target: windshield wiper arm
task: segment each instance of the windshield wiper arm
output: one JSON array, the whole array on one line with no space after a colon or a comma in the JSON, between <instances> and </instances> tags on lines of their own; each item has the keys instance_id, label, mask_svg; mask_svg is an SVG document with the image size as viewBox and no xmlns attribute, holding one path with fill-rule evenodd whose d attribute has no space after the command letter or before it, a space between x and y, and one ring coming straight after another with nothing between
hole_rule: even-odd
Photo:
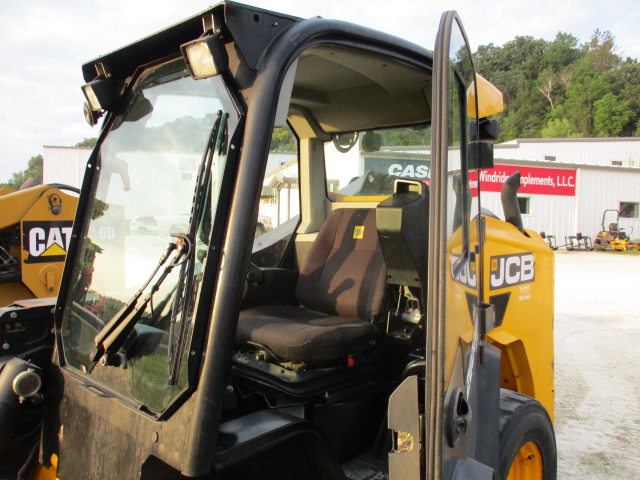
<instances>
[{"instance_id":1,"label":"windshield wiper arm","mask_svg":"<svg viewBox=\"0 0 640 480\"><path fill-rule=\"evenodd\" d=\"M110 358L117 353L124 343L155 293L174 267L182 264L189 256L191 250L192 242L186 234L170 234L177 239L175 243L170 243L160 259L157 265L147 280L131 299L126 303L98 333L94 339L94 346L90 354L90 360L93 364L91 371L100 359L104 365L109 365ZM138 306L138 301L160 269L168 260L175 251L174 257L167 265L164 270L140 304Z\"/></svg>"}]
</instances>

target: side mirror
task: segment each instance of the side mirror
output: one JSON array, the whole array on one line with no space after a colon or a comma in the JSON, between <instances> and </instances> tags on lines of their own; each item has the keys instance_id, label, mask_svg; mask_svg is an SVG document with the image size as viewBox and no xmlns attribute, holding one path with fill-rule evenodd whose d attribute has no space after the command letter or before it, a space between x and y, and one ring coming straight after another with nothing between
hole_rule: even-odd
<instances>
[{"instance_id":1,"label":"side mirror","mask_svg":"<svg viewBox=\"0 0 640 480\"><path fill-rule=\"evenodd\" d=\"M499 121L485 117L478 120L473 120L469 125L469 129L471 141L496 141L498 138L501 131L501 126Z\"/></svg>"},{"instance_id":2,"label":"side mirror","mask_svg":"<svg viewBox=\"0 0 640 480\"><path fill-rule=\"evenodd\" d=\"M493 143L486 141L471 141L468 146L468 163L469 169L488 169L494 167L494 161Z\"/></svg>"},{"instance_id":3,"label":"side mirror","mask_svg":"<svg viewBox=\"0 0 640 480\"><path fill-rule=\"evenodd\" d=\"M375 152L379 151L381 147L383 142L382 137L380 134L369 131L365 133L362 139L362 150L365 152Z\"/></svg>"}]
</instances>

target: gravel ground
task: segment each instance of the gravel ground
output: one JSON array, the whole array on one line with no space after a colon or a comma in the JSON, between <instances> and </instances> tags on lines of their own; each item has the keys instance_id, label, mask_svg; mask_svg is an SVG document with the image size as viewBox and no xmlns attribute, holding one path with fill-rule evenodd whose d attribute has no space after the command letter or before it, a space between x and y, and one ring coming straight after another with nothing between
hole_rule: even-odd
<instances>
[{"instance_id":1,"label":"gravel ground","mask_svg":"<svg viewBox=\"0 0 640 480\"><path fill-rule=\"evenodd\" d=\"M556 256L555 297L555 356L556 412L555 423L558 451L558 479L640 479L640 255L623 253L595 252L558 252Z\"/></svg>"}]
</instances>

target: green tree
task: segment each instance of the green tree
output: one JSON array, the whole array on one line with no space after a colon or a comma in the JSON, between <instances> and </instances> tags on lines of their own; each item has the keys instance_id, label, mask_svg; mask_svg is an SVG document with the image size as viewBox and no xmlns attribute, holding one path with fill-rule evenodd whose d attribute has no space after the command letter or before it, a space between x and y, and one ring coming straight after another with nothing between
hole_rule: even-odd
<instances>
[{"instance_id":1,"label":"green tree","mask_svg":"<svg viewBox=\"0 0 640 480\"><path fill-rule=\"evenodd\" d=\"M11 179L5 183L0 183L0 187L7 186L12 189L17 190L27 179L32 178L35 185L42 184L42 172L43 158L41 154L30 158L27 168L24 171L13 173Z\"/></svg>"},{"instance_id":2,"label":"green tree","mask_svg":"<svg viewBox=\"0 0 640 480\"><path fill-rule=\"evenodd\" d=\"M541 62L542 69L539 74L536 83L537 89L548 101L552 113L556 107L564 101L570 76L566 69L584 55L578 46L578 39L571 35L560 31L553 42L548 43L543 54L543 58Z\"/></svg>"},{"instance_id":3,"label":"green tree","mask_svg":"<svg viewBox=\"0 0 640 480\"><path fill-rule=\"evenodd\" d=\"M96 146L97 142L97 138L84 138L82 141L78 142L73 146L76 147L88 147L92 148Z\"/></svg>"},{"instance_id":4,"label":"green tree","mask_svg":"<svg viewBox=\"0 0 640 480\"><path fill-rule=\"evenodd\" d=\"M610 31L606 31L602 32L597 28L589 42L584 45L586 51L586 55L589 59L594 67L600 70L607 71L619 66L620 62L620 57L615 53L620 49L615 43L615 38Z\"/></svg>"},{"instance_id":5,"label":"green tree","mask_svg":"<svg viewBox=\"0 0 640 480\"><path fill-rule=\"evenodd\" d=\"M378 130L374 133L380 134L382 141L382 145L387 146L404 146L409 145L420 146L429 145L431 140L431 130L423 127L407 127L405 128L398 128Z\"/></svg>"},{"instance_id":6,"label":"green tree","mask_svg":"<svg viewBox=\"0 0 640 480\"><path fill-rule=\"evenodd\" d=\"M619 99L627 102L632 113L631 117L620 133L621 136L636 136L636 128L640 121L640 64L637 59L627 58L616 72L617 73L613 87L614 92L619 93Z\"/></svg>"},{"instance_id":7,"label":"green tree","mask_svg":"<svg viewBox=\"0 0 640 480\"><path fill-rule=\"evenodd\" d=\"M611 83L604 72L594 67L590 58L584 57L570 67L569 79L567 80L566 99L563 104L564 118L568 119L574 131L579 132L582 137L594 136L594 103L611 91Z\"/></svg>"},{"instance_id":8,"label":"green tree","mask_svg":"<svg viewBox=\"0 0 640 480\"><path fill-rule=\"evenodd\" d=\"M569 121L565 118L552 118L547 122L546 126L541 129L540 136L543 138L565 138L578 137L581 135L574 131Z\"/></svg>"},{"instance_id":9,"label":"green tree","mask_svg":"<svg viewBox=\"0 0 640 480\"><path fill-rule=\"evenodd\" d=\"M628 58L623 61L618 54L618 47L612 32L596 30L588 41L579 45L577 37L560 31L552 42L525 36L520 36L502 46L492 44L480 46L474 56L476 70L487 78L504 93L505 111L495 117L502 123L502 131L498 141L506 141L518 137L563 137L605 135L628 136L640 134L640 65L637 59Z\"/></svg>"},{"instance_id":10,"label":"green tree","mask_svg":"<svg viewBox=\"0 0 640 480\"><path fill-rule=\"evenodd\" d=\"M550 69L555 72L559 72L579 59L583 54L581 50L578 46L578 39L569 33L558 32L553 42L549 43L543 54L543 68Z\"/></svg>"},{"instance_id":11,"label":"green tree","mask_svg":"<svg viewBox=\"0 0 640 480\"><path fill-rule=\"evenodd\" d=\"M477 71L482 74L501 90L504 96L505 108L503 113L496 117L503 124L499 142L515 138L537 136L545 123L547 114L551 109L548 97L541 95L539 78L544 66L544 55L549 43L542 39L535 39L530 36L518 36L513 41L507 42L503 47L497 47L492 44L479 47L474 57L474 61Z\"/></svg>"},{"instance_id":12,"label":"green tree","mask_svg":"<svg viewBox=\"0 0 640 480\"><path fill-rule=\"evenodd\" d=\"M288 125L273 129L270 147L270 151L275 152L297 152L297 140Z\"/></svg>"},{"instance_id":13,"label":"green tree","mask_svg":"<svg viewBox=\"0 0 640 480\"><path fill-rule=\"evenodd\" d=\"M540 74L536 83L537 88L549 102L552 111L555 110L554 100L557 83L557 76L556 72L549 68L547 68Z\"/></svg>"},{"instance_id":14,"label":"green tree","mask_svg":"<svg viewBox=\"0 0 640 480\"><path fill-rule=\"evenodd\" d=\"M600 99L594 102L594 125L596 136L603 137L616 136L620 134L627 123L633 117L633 113L630 108L628 102L621 100L614 94L608 93Z\"/></svg>"}]
</instances>

